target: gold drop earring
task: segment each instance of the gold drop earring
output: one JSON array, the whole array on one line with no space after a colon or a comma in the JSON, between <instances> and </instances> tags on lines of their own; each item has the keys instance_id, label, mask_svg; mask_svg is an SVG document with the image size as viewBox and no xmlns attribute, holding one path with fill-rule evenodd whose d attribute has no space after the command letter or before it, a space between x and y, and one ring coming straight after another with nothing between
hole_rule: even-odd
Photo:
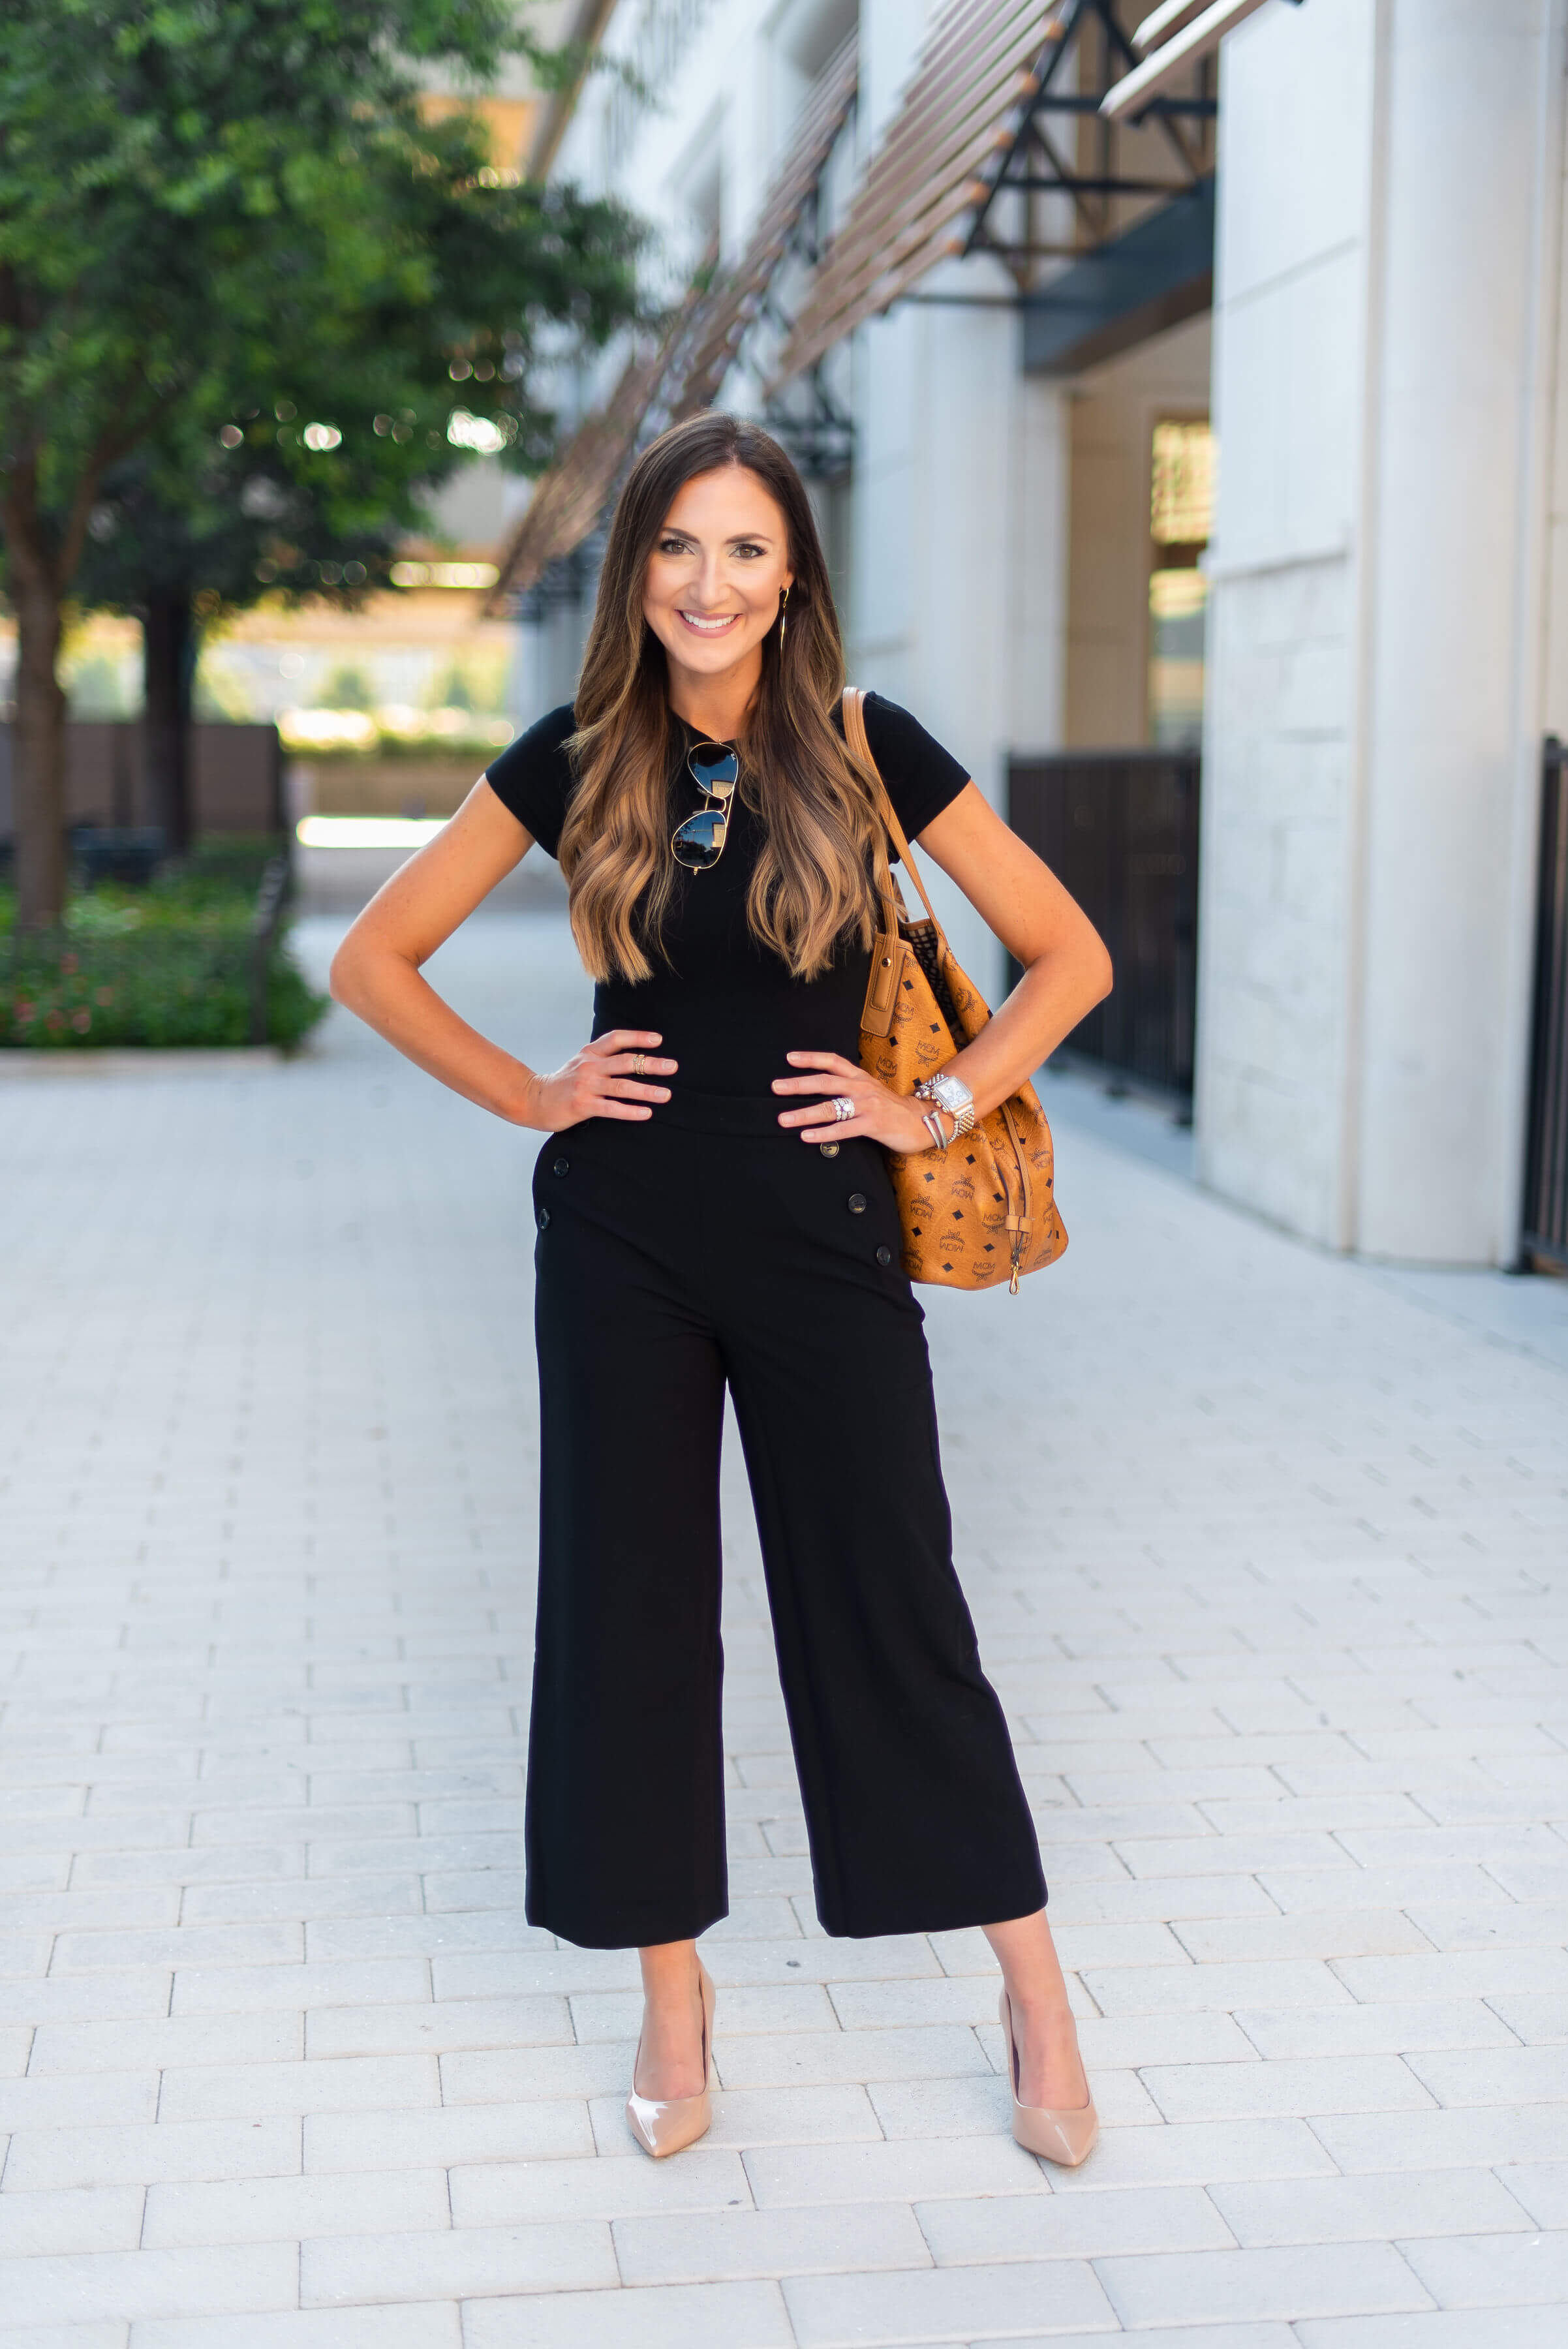
<instances>
[{"instance_id":1,"label":"gold drop earring","mask_svg":"<svg viewBox=\"0 0 1568 2349\"><path fill-rule=\"evenodd\" d=\"M779 620L779 641L781 658L783 653L785 638L787 617L787 603L790 591L787 585L781 591L781 604Z\"/></svg>"}]
</instances>

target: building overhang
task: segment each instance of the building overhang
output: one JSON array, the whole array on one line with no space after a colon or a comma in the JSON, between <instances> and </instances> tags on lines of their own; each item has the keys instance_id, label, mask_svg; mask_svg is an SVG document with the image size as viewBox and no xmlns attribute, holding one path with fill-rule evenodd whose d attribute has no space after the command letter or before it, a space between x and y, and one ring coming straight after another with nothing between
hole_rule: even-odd
<instances>
[{"instance_id":1,"label":"building overhang","mask_svg":"<svg viewBox=\"0 0 1568 2349\"><path fill-rule=\"evenodd\" d=\"M1023 367L1030 374L1067 375L1101 363L1211 306L1216 205L1214 179L1211 174L1073 264L1023 303Z\"/></svg>"},{"instance_id":2,"label":"building overhang","mask_svg":"<svg viewBox=\"0 0 1568 2349\"><path fill-rule=\"evenodd\" d=\"M912 75L867 164L775 364L774 389L868 321L904 301L995 305L995 295L917 290L940 262L983 254L1010 273L1029 332L1032 368L1064 372L1107 357L1209 305L1211 286L1219 45L1266 0L1164 0L1134 26L1134 0L947 0L932 13Z\"/></svg>"},{"instance_id":3,"label":"building overhang","mask_svg":"<svg viewBox=\"0 0 1568 2349\"><path fill-rule=\"evenodd\" d=\"M1020 307L1044 290L1043 273L1078 262L1119 238L1131 203L1143 212L1187 191L1211 174L1217 104L1211 67L1199 60L1180 94L1160 93L1126 127L1096 119L1117 73L1137 62L1127 0L950 0L933 15L910 79L868 163L776 365L775 384L809 367L862 323L904 300L975 298L915 291L939 262L985 253L1012 276Z\"/></svg>"}]
</instances>

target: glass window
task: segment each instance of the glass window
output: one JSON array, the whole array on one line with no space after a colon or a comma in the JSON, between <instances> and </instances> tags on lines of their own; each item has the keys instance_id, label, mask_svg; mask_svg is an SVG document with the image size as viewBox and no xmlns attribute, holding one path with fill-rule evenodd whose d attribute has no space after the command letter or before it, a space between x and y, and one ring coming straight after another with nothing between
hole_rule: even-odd
<instances>
[{"instance_id":1,"label":"glass window","mask_svg":"<svg viewBox=\"0 0 1568 2349\"><path fill-rule=\"evenodd\" d=\"M1211 531L1215 456L1214 440L1208 419L1161 419L1154 428L1151 451L1148 706L1149 740L1161 748L1197 748L1202 738L1207 579L1199 566Z\"/></svg>"}]
</instances>

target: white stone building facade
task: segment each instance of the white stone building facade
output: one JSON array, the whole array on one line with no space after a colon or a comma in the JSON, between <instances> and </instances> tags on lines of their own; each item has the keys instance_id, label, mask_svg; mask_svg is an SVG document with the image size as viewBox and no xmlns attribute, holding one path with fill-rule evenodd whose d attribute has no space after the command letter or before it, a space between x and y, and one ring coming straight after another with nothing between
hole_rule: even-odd
<instances>
[{"instance_id":1,"label":"white stone building facade","mask_svg":"<svg viewBox=\"0 0 1568 2349\"><path fill-rule=\"evenodd\" d=\"M1541 739L1568 725L1568 579L1563 558L1565 380L1562 364L1563 10L1557 0L1309 0L1298 14L1266 8L1230 39L1224 63L1214 401L1223 457L1211 573L1199 1133L1201 1167L1213 1185L1332 1247L1445 1263L1511 1263L1519 1229Z\"/></svg>"},{"instance_id":2,"label":"white stone building facade","mask_svg":"<svg viewBox=\"0 0 1568 2349\"><path fill-rule=\"evenodd\" d=\"M866 317L824 364L855 428L848 475L820 491L842 592L852 677L909 705L1005 810L1009 758L1077 745L1128 747L1150 740L1150 435L1161 418L1214 418L1219 484L1208 548L1196 1132L1201 1177L1220 1192L1326 1247L1421 1262L1507 1265L1519 1252L1542 740L1568 727L1568 380L1562 338L1564 0L1262 0L1219 49L1213 304L1074 374L1030 372L1015 277L986 255L941 261L884 315ZM821 229L831 232L899 106L941 5L915 0L599 0L592 28L612 69L587 78L556 142L553 171L623 194L657 225L668 291L714 249L722 267L742 251L815 78L848 33L858 32L859 102L824 176ZM584 615L556 605L524 620L520 714L569 695ZM761 413L765 369L745 352L721 390L722 404ZM1001 957L948 899L960 955L995 988Z\"/></svg>"}]
</instances>

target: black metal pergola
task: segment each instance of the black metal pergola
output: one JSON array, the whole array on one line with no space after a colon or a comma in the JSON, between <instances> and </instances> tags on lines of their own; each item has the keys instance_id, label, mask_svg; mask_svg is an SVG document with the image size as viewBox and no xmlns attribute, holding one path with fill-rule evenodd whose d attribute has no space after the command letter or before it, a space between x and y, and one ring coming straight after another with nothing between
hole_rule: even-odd
<instances>
[{"instance_id":1,"label":"black metal pergola","mask_svg":"<svg viewBox=\"0 0 1568 2349\"><path fill-rule=\"evenodd\" d=\"M1047 20L1032 96L1026 98L1021 120L992 171L980 176L984 190L962 242L963 254L990 253L1012 271L1024 297L1038 288L1037 263L1076 259L1118 233L1118 201L1180 197L1211 176L1214 167L1214 129L1219 109L1215 58L1207 56L1194 67L1191 95L1156 98L1127 121L1106 119L1100 109L1113 85L1140 61L1131 37L1145 7L1128 8L1123 0L1064 0ZM1033 233L1033 199L1065 198L1073 206L1075 232L1071 239L1043 239ZM1009 194L1023 198L1023 234L1012 233L996 220L998 205ZM1156 171L1146 158L1149 131L1156 133L1168 168ZM1077 88L1065 87L1075 64Z\"/></svg>"}]
</instances>

